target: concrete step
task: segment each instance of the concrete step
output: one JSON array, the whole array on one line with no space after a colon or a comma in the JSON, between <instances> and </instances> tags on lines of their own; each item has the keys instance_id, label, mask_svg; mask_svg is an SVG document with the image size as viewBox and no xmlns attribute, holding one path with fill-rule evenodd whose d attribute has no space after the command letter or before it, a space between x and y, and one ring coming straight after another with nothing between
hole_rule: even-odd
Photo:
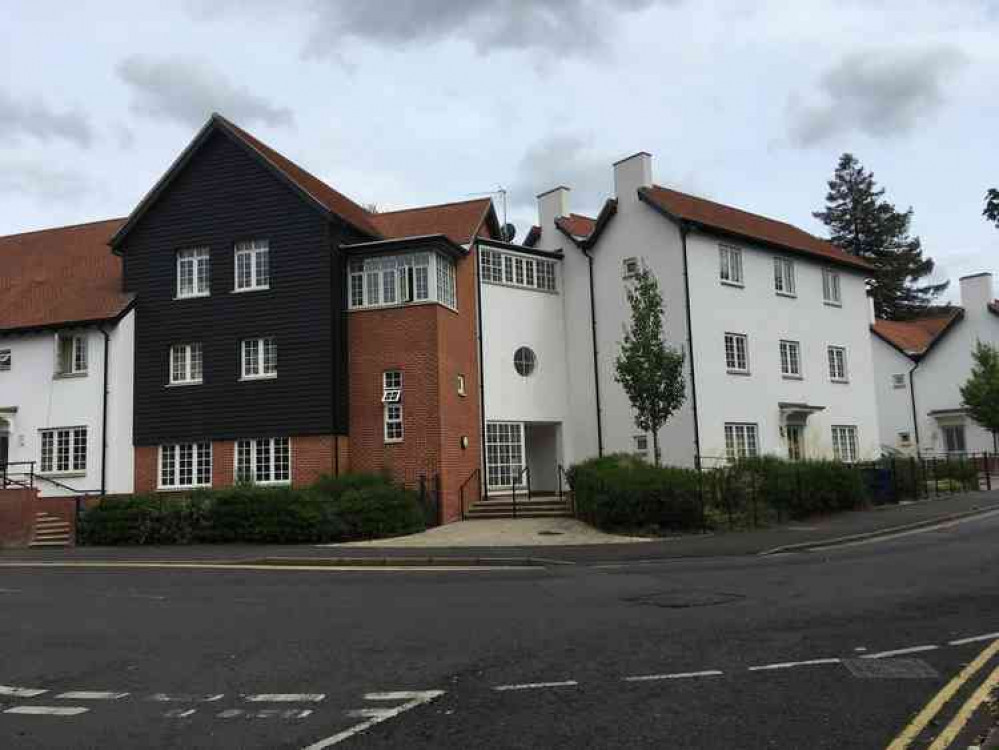
<instances>
[{"instance_id":1,"label":"concrete step","mask_svg":"<svg viewBox=\"0 0 999 750\"><path fill-rule=\"evenodd\" d=\"M29 546L34 547L69 547L72 542L72 524L62 518L40 510L36 514L32 540Z\"/></svg>"},{"instance_id":2,"label":"concrete step","mask_svg":"<svg viewBox=\"0 0 999 750\"><path fill-rule=\"evenodd\" d=\"M52 548L57 547L69 547L69 539L68 539L60 540L32 541L28 546L33 548L40 547Z\"/></svg>"}]
</instances>

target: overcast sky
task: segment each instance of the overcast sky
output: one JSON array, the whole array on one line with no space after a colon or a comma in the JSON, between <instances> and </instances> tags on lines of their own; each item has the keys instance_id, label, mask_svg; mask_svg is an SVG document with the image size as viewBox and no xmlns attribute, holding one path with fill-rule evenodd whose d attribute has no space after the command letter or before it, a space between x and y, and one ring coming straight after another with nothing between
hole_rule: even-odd
<instances>
[{"instance_id":1,"label":"overcast sky","mask_svg":"<svg viewBox=\"0 0 999 750\"><path fill-rule=\"evenodd\" d=\"M999 0L368 0L180 0L168 3L7 0L0 7L0 234L127 215L214 110L227 116L355 200L388 209L461 199L502 186L509 190L509 215L522 237L535 218L534 195L561 182L573 188L573 211L594 213L612 190L611 162L641 149L653 153L655 181L822 232L810 213L823 205L826 183L841 152L851 151L873 172L897 205L915 207L914 229L947 277L998 268L999 232L980 217L985 189L999 185Z\"/></svg>"}]
</instances>

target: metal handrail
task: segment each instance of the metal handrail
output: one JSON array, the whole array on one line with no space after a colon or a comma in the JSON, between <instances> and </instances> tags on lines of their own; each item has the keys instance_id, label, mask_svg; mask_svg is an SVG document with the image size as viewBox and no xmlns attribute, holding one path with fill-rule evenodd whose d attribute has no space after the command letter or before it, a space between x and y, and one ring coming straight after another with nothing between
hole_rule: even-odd
<instances>
[{"instance_id":1,"label":"metal handrail","mask_svg":"<svg viewBox=\"0 0 999 750\"><path fill-rule=\"evenodd\" d=\"M570 498L570 511L575 518L575 499L571 491L569 493L564 493L563 488L563 478L565 478L565 483L567 487L569 485L567 472L562 463L557 463L557 481L558 497L560 501L564 500L565 494L569 494Z\"/></svg>"},{"instance_id":2,"label":"metal handrail","mask_svg":"<svg viewBox=\"0 0 999 750\"><path fill-rule=\"evenodd\" d=\"M15 462L6 462L0 465L0 489L4 489L11 485L15 485L22 488L29 489L33 488L36 475L34 467L36 463L35 461L19 461ZM29 470L23 471L10 472L10 468L15 466L27 466ZM11 478L12 473L15 476L26 477L26 480L20 480Z\"/></svg>"},{"instance_id":3,"label":"metal handrail","mask_svg":"<svg viewBox=\"0 0 999 750\"><path fill-rule=\"evenodd\" d=\"M517 507L516 503L517 497L517 488L521 483L521 479L526 475L527 479L526 483L527 493L527 498L529 501L531 496L530 477L530 467L525 465L514 480L511 486L512 494L512 509L513 517L517 518Z\"/></svg>"},{"instance_id":4,"label":"metal handrail","mask_svg":"<svg viewBox=\"0 0 999 750\"><path fill-rule=\"evenodd\" d=\"M468 484L479 475L480 471L477 467L462 484L459 489L461 508L461 519L466 520L465 489Z\"/></svg>"}]
</instances>

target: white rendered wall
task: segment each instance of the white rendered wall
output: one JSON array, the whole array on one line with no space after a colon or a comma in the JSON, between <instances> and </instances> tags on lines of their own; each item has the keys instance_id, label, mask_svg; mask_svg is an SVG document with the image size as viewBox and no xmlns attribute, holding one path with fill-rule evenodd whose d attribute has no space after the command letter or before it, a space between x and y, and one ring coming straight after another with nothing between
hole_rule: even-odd
<instances>
[{"instance_id":1,"label":"white rendered wall","mask_svg":"<svg viewBox=\"0 0 999 750\"><path fill-rule=\"evenodd\" d=\"M915 365L913 361L876 335L871 333L871 342L875 376L875 389L882 446L906 453L914 453L916 447L912 416L912 407L909 384L909 373ZM893 383L893 376L897 374L905 375L904 387L896 388ZM899 437L900 433L908 433L911 441L908 445L902 443Z\"/></svg>"}]
</instances>

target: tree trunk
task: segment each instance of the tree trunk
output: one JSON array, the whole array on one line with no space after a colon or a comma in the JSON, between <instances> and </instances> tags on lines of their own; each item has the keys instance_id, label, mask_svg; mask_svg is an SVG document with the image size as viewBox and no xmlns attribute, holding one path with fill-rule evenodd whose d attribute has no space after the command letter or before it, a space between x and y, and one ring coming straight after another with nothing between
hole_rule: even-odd
<instances>
[{"instance_id":1,"label":"tree trunk","mask_svg":"<svg viewBox=\"0 0 999 750\"><path fill-rule=\"evenodd\" d=\"M660 466L661 458L660 448L658 434L658 430L653 429L652 434L653 443L654 461L656 467Z\"/></svg>"}]
</instances>

